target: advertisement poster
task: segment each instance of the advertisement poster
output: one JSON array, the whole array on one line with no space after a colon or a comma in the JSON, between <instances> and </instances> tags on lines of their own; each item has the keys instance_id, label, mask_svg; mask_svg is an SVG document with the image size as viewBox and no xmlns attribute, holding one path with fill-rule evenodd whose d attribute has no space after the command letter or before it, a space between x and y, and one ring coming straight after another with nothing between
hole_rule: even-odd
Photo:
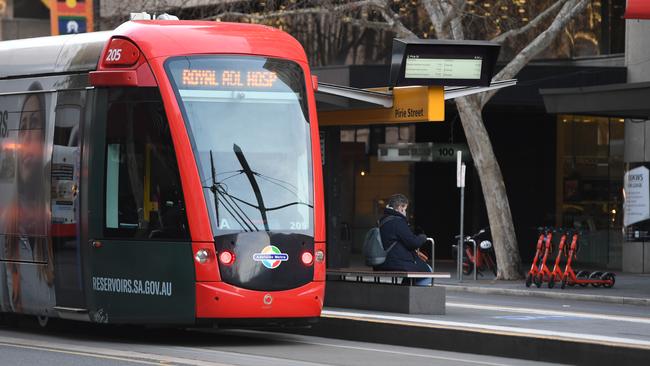
<instances>
[{"instance_id":1,"label":"advertisement poster","mask_svg":"<svg viewBox=\"0 0 650 366\"><path fill-rule=\"evenodd\" d=\"M30 92L20 95L10 95L0 96L0 312L21 312L29 314L42 314L54 306L54 273L52 263L52 247L48 237L48 230L50 222L49 199L50 194L49 171L51 148L46 142L51 140L51 118L55 101L53 93L41 92L43 86L35 82L29 88Z\"/></svg>"},{"instance_id":2,"label":"advertisement poster","mask_svg":"<svg viewBox=\"0 0 650 366\"><path fill-rule=\"evenodd\" d=\"M624 226L628 226L645 220L650 219L650 203L649 170L645 167L637 167L627 172L624 177Z\"/></svg>"}]
</instances>

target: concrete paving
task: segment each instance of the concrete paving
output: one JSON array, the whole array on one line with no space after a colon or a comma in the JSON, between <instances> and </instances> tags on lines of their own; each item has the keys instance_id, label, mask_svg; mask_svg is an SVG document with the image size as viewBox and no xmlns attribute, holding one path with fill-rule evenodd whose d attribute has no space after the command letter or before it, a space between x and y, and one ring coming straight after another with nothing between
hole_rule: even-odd
<instances>
[{"instance_id":1,"label":"concrete paving","mask_svg":"<svg viewBox=\"0 0 650 366\"><path fill-rule=\"evenodd\" d=\"M585 287L577 286L572 287L568 286L564 289L560 289L559 284L550 290L547 283L542 284L542 287L538 288L533 285L529 288L525 286L524 280L514 281L497 281L491 273L484 272L483 276L479 276L477 281L473 281L473 275L465 276L461 282L458 281L454 263L450 261L438 261L436 265L436 271L451 272L451 278L437 280L436 284L443 286L450 292L470 292L480 294L491 294L515 296L529 296L550 298L605 302L617 304L643 305L650 306L650 274L635 274L612 271L616 274L616 284L611 288L596 288L592 286Z\"/></svg>"},{"instance_id":2,"label":"concrete paving","mask_svg":"<svg viewBox=\"0 0 650 366\"><path fill-rule=\"evenodd\" d=\"M469 296L455 296L453 294L447 297L447 311L445 315L415 315L379 312L333 308L327 308L324 312L325 317L356 319L362 319L366 321L383 321L395 324L406 324L429 327L439 327L524 336L599 344L603 343L642 348L650 351L650 313L645 306L620 309L618 305L606 304L600 307L589 306L582 301L570 300L557 301L553 299L539 299L527 297L527 302L513 303L510 296L492 295L492 302L483 298L487 295Z\"/></svg>"},{"instance_id":3,"label":"concrete paving","mask_svg":"<svg viewBox=\"0 0 650 366\"><path fill-rule=\"evenodd\" d=\"M435 272L451 272L451 279L436 279L436 286L446 287L446 315L415 315L335 308L326 308L323 313L324 323L313 330L315 334L359 340L369 340L397 344L405 338L424 347L457 351L469 348L468 352L574 364L610 364L614 362L650 359L650 275L617 273L614 288L572 287L549 289L545 283L542 287L526 287L523 279L518 281L497 281L492 274L485 274L476 281L466 276L460 283L456 278L455 263L448 261L436 262ZM428 342L419 338L436 339Z\"/></svg>"}]
</instances>

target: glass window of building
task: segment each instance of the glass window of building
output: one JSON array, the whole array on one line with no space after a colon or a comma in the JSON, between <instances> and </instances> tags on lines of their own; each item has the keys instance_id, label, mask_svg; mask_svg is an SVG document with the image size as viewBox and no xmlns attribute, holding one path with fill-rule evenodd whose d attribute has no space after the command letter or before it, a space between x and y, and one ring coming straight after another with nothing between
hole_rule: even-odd
<instances>
[{"instance_id":1,"label":"glass window of building","mask_svg":"<svg viewBox=\"0 0 650 366\"><path fill-rule=\"evenodd\" d=\"M622 234L622 187L624 171L623 154L624 130L624 119L586 116L564 115L558 117L556 208L556 226L582 230L580 262L620 267Z\"/></svg>"}]
</instances>

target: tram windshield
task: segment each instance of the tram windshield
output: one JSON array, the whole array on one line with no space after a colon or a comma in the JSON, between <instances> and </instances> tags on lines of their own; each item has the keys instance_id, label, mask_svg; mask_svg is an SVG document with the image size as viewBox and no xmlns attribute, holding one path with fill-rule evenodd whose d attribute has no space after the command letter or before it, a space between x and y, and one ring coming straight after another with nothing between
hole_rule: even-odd
<instances>
[{"instance_id":1,"label":"tram windshield","mask_svg":"<svg viewBox=\"0 0 650 366\"><path fill-rule=\"evenodd\" d=\"M173 58L167 61L166 68L176 92L191 138L213 227L217 236L242 231L268 231L297 232L311 235L313 231L313 199L310 134L304 76L300 67L294 62L278 59L249 56L192 56Z\"/></svg>"}]
</instances>

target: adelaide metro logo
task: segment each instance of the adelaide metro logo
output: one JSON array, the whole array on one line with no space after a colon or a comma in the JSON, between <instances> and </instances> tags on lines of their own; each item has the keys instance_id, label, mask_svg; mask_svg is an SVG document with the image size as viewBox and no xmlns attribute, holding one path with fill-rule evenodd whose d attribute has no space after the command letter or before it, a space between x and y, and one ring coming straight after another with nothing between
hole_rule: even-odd
<instances>
[{"instance_id":1,"label":"adelaide metro logo","mask_svg":"<svg viewBox=\"0 0 650 366\"><path fill-rule=\"evenodd\" d=\"M280 249L273 245L267 245L260 253L256 253L252 256L254 261L262 262L262 263L266 268L273 269L277 268L283 261L287 261L289 258L288 254L280 252Z\"/></svg>"}]
</instances>

